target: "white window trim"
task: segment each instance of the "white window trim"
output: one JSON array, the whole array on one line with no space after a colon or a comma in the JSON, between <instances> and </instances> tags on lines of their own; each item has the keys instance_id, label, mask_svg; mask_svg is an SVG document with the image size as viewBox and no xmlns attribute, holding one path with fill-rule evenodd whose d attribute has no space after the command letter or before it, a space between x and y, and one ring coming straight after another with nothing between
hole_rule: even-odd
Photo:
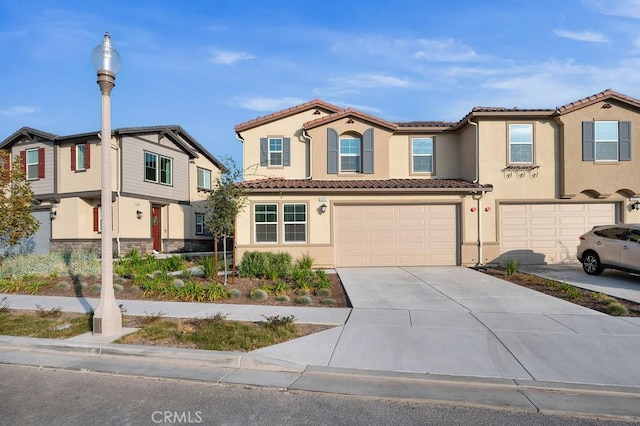
<instances>
[{"instance_id":1,"label":"white window trim","mask_svg":"<svg viewBox=\"0 0 640 426\"><path fill-rule=\"evenodd\" d=\"M353 136L344 136L339 138L338 143L338 167L340 173L362 173L362 167L363 169L362 160L362 138ZM359 154L347 153L342 154L342 142L346 140L359 140ZM358 157L357 170L343 170L342 165L342 157Z\"/></svg>"},{"instance_id":2,"label":"white window trim","mask_svg":"<svg viewBox=\"0 0 640 426\"><path fill-rule=\"evenodd\" d=\"M144 160L143 164L144 170L144 179L146 182L150 182L168 186L173 186L173 158L165 156L148 151L144 151ZM148 179L147 176L146 158L147 154L156 157L155 165L156 163L155 172L155 180ZM162 164L162 159L169 160L171 165L170 182L163 182L160 180Z\"/></svg>"},{"instance_id":3,"label":"white window trim","mask_svg":"<svg viewBox=\"0 0 640 426\"><path fill-rule=\"evenodd\" d=\"M267 161L268 166L273 166L278 167L283 166L284 162L284 138L280 137L269 137L267 139L268 163ZM279 140L281 149L279 150L271 150L271 141ZM280 163L278 164L272 162L272 153L276 154L279 153L280 155Z\"/></svg>"},{"instance_id":4,"label":"white window trim","mask_svg":"<svg viewBox=\"0 0 640 426\"><path fill-rule=\"evenodd\" d=\"M434 137L416 137L411 139L411 165L412 173L419 174L432 174L434 169ZM417 140L426 140L424 139L431 140L431 146L432 154L417 154L413 152L414 146L414 141ZM431 170L425 171L416 171L415 168L415 161L414 161L416 157L431 157Z\"/></svg>"},{"instance_id":5,"label":"white window trim","mask_svg":"<svg viewBox=\"0 0 640 426\"><path fill-rule=\"evenodd\" d=\"M75 146L76 164L76 171L85 171L86 169L86 152L85 145L83 144L79 144ZM83 157L82 161L80 161L80 152L82 152Z\"/></svg>"},{"instance_id":6,"label":"white window trim","mask_svg":"<svg viewBox=\"0 0 640 426\"><path fill-rule=\"evenodd\" d=\"M257 203L253 205L253 210L254 234L254 244L277 244L279 241L279 227L278 223L280 218L279 217L279 211L277 203ZM276 214L276 222L260 222L256 221L256 206L276 206L275 212ZM276 232L275 241L258 241L257 235L258 225L273 225L276 224Z\"/></svg>"},{"instance_id":7,"label":"white window trim","mask_svg":"<svg viewBox=\"0 0 640 426\"><path fill-rule=\"evenodd\" d=\"M508 126L509 150L508 154L509 164L534 164L534 129L532 123L510 123ZM526 162L518 161L512 161L512 145L526 145L530 146L531 156L531 161ZM512 133L511 126L522 126L524 125L530 126L531 130L531 141L529 142L512 141Z\"/></svg>"},{"instance_id":8,"label":"white window trim","mask_svg":"<svg viewBox=\"0 0 640 426\"><path fill-rule=\"evenodd\" d=\"M211 190L212 188L211 181L212 183L212 171L208 169L200 168L202 167L197 167L197 188L200 189ZM208 182L208 186L204 186L200 185L200 172L203 172L204 175L208 174L208 179L206 179L206 176L203 176L203 181Z\"/></svg>"},{"instance_id":9,"label":"white window trim","mask_svg":"<svg viewBox=\"0 0 640 426\"><path fill-rule=\"evenodd\" d=\"M599 120L594 122L594 132L593 136L594 144L594 150L593 157L595 162L618 162L619 160L620 141L619 126L620 126L618 121L608 120ZM616 129L617 139L613 140L598 140L596 135L598 134L597 129L598 123L615 123ZM598 143L610 143L615 141L616 145L616 159L599 159L597 153L598 155Z\"/></svg>"},{"instance_id":10,"label":"white window trim","mask_svg":"<svg viewBox=\"0 0 640 426\"><path fill-rule=\"evenodd\" d=\"M34 148L32 149L27 149L25 152L25 169L26 175L27 180L39 180L39 148ZM36 152L36 159L35 163L29 163L29 152ZM30 176L29 171L29 167L35 165L35 176Z\"/></svg>"},{"instance_id":11,"label":"white window trim","mask_svg":"<svg viewBox=\"0 0 640 426\"><path fill-rule=\"evenodd\" d=\"M282 219L283 223L282 232L284 243L293 244L306 244L308 240L308 225L307 227L308 219L308 208L307 204L303 202L299 202L295 203L284 203L282 211ZM303 222L295 221L285 221L285 206L291 205L303 205L305 209L305 219ZM304 223L305 235L304 241L290 241L286 240L286 225L298 225Z\"/></svg>"}]
</instances>

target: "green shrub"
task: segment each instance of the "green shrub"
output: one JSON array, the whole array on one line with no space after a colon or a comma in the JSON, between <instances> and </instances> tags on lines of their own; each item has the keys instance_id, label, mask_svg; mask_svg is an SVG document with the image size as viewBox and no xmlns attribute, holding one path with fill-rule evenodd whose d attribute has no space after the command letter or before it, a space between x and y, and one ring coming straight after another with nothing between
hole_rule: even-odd
<instances>
[{"instance_id":1,"label":"green shrub","mask_svg":"<svg viewBox=\"0 0 640 426\"><path fill-rule=\"evenodd\" d=\"M331 282L328 277L325 271L323 270L317 270L316 272L315 270L316 282L316 288L325 289L330 288L331 286Z\"/></svg>"},{"instance_id":2,"label":"green shrub","mask_svg":"<svg viewBox=\"0 0 640 426\"><path fill-rule=\"evenodd\" d=\"M613 300L606 304L606 309L607 314L614 316L627 316L629 313L627 308L619 302L615 300Z\"/></svg>"},{"instance_id":3,"label":"green shrub","mask_svg":"<svg viewBox=\"0 0 640 426\"><path fill-rule=\"evenodd\" d=\"M206 256L199 259L198 263L204 275L208 279L213 279L217 278L217 274L218 272L216 267L217 265L216 259L213 257Z\"/></svg>"},{"instance_id":4,"label":"green shrub","mask_svg":"<svg viewBox=\"0 0 640 426\"><path fill-rule=\"evenodd\" d=\"M324 298L326 299L322 299L320 303L323 305L333 305L337 302L333 299L329 298Z\"/></svg>"},{"instance_id":5,"label":"green shrub","mask_svg":"<svg viewBox=\"0 0 640 426\"><path fill-rule=\"evenodd\" d=\"M99 295L101 292L101 288L103 287L99 284L94 284L89 289L91 293L95 295Z\"/></svg>"},{"instance_id":6,"label":"green shrub","mask_svg":"<svg viewBox=\"0 0 640 426\"><path fill-rule=\"evenodd\" d=\"M235 288L228 291L229 297L233 298L237 298L238 297L242 294L240 290Z\"/></svg>"},{"instance_id":7,"label":"green shrub","mask_svg":"<svg viewBox=\"0 0 640 426\"><path fill-rule=\"evenodd\" d=\"M320 288L316 290L316 296L321 297L330 297L332 293L330 289L326 288Z\"/></svg>"},{"instance_id":8,"label":"green shrub","mask_svg":"<svg viewBox=\"0 0 640 426\"><path fill-rule=\"evenodd\" d=\"M564 282L559 285L560 290L561 290L566 294L568 298L572 300L579 299L581 298L581 294L579 290L573 286L565 282Z\"/></svg>"},{"instance_id":9,"label":"green shrub","mask_svg":"<svg viewBox=\"0 0 640 426\"><path fill-rule=\"evenodd\" d=\"M310 294L310 293L309 289L303 288L298 288L295 293L299 296L306 296Z\"/></svg>"},{"instance_id":10,"label":"green shrub","mask_svg":"<svg viewBox=\"0 0 640 426\"><path fill-rule=\"evenodd\" d=\"M275 299L278 301L288 303L290 302L290 298L289 296L284 294L279 294L281 295L277 295Z\"/></svg>"},{"instance_id":11,"label":"green shrub","mask_svg":"<svg viewBox=\"0 0 640 426\"><path fill-rule=\"evenodd\" d=\"M209 301L215 301L225 299L229 296L227 289L221 284L217 283L213 283L206 287L205 288L205 299Z\"/></svg>"},{"instance_id":12,"label":"green shrub","mask_svg":"<svg viewBox=\"0 0 640 426\"><path fill-rule=\"evenodd\" d=\"M72 285L70 283L62 281L64 282L58 282L57 288L64 291L64 290L68 290L71 289Z\"/></svg>"},{"instance_id":13,"label":"green shrub","mask_svg":"<svg viewBox=\"0 0 640 426\"><path fill-rule=\"evenodd\" d=\"M252 252L245 252L239 266L239 276L244 277L257 278L266 276L268 264L267 253L254 251Z\"/></svg>"},{"instance_id":14,"label":"green shrub","mask_svg":"<svg viewBox=\"0 0 640 426\"><path fill-rule=\"evenodd\" d=\"M504 261L503 266L505 269L507 276L511 276L515 274L518 270L519 266L519 262L517 259L513 258L509 258Z\"/></svg>"},{"instance_id":15,"label":"green shrub","mask_svg":"<svg viewBox=\"0 0 640 426\"><path fill-rule=\"evenodd\" d=\"M292 289L291 288L289 284L285 282L277 282L273 287L273 293L277 295L283 294L288 292Z\"/></svg>"},{"instance_id":16,"label":"green shrub","mask_svg":"<svg viewBox=\"0 0 640 426\"><path fill-rule=\"evenodd\" d=\"M303 296L296 298L295 302L298 304L304 305L308 305L312 303L312 300L310 296L306 295L304 296Z\"/></svg>"},{"instance_id":17,"label":"green shrub","mask_svg":"<svg viewBox=\"0 0 640 426\"><path fill-rule=\"evenodd\" d=\"M314 262L314 258L307 252L307 253L302 255L297 259L296 260L295 265L297 268L307 270L311 270L313 266Z\"/></svg>"},{"instance_id":18,"label":"green shrub","mask_svg":"<svg viewBox=\"0 0 640 426\"><path fill-rule=\"evenodd\" d=\"M250 293L250 297L252 300L256 300L263 301L268 299L268 293L262 289L256 287L256 288L252 289Z\"/></svg>"}]
</instances>

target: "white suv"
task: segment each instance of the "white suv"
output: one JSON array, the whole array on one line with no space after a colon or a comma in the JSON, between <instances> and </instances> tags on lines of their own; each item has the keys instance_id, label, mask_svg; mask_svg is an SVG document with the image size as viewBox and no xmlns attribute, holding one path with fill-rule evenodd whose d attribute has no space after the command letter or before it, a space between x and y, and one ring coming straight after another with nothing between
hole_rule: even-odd
<instances>
[{"instance_id":1,"label":"white suv","mask_svg":"<svg viewBox=\"0 0 640 426\"><path fill-rule=\"evenodd\" d=\"M599 276L605 268L616 269L629 272L640 273L640 224L615 224L617 225L597 226L580 237L580 241L577 251L577 256L587 274Z\"/></svg>"}]
</instances>

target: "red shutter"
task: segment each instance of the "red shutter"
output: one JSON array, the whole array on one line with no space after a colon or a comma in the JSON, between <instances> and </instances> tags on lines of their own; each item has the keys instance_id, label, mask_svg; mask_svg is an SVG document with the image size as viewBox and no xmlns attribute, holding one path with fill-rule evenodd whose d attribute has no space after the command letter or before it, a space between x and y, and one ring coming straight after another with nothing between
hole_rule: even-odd
<instances>
[{"instance_id":1,"label":"red shutter","mask_svg":"<svg viewBox=\"0 0 640 426\"><path fill-rule=\"evenodd\" d=\"M26 151L22 150L24 151L20 151L20 156L22 172L26 175Z\"/></svg>"},{"instance_id":2,"label":"red shutter","mask_svg":"<svg viewBox=\"0 0 640 426\"><path fill-rule=\"evenodd\" d=\"M99 207L95 206L94 208L93 206L93 230L94 232L98 232L99 230Z\"/></svg>"},{"instance_id":3,"label":"red shutter","mask_svg":"<svg viewBox=\"0 0 640 426\"><path fill-rule=\"evenodd\" d=\"M45 149L43 148L39 148L38 151L38 177L40 178L44 178L45 176L45 154L44 156Z\"/></svg>"},{"instance_id":4,"label":"red shutter","mask_svg":"<svg viewBox=\"0 0 640 426\"><path fill-rule=\"evenodd\" d=\"M76 170L76 147L75 145L71 145L71 170L74 171Z\"/></svg>"},{"instance_id":5,"label":"red shutter","mask_svg":"<svg viewBox=\"0 0 640 426\"><path fill-rule=\"evenodd\" d=\"M8 180L10 176L10 163L11 157L10 153L7 152L7 156L4 158L3 173L5 180Z\"/></svg>"},{"instance_id":6,"label":"red shutter","mask_svg":"<svg viewBox=\"0 0 640 426\"><path fill-rule=\"evenodd\" d=\"M88 143L86 144L85 145L85 169L89 169L90 167L90 144Z\"/></svg>"}]
</instances>

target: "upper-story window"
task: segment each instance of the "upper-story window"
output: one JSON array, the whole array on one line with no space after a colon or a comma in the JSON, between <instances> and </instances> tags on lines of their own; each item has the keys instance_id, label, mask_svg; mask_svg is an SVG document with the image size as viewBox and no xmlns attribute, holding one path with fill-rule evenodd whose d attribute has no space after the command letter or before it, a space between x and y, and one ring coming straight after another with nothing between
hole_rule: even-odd
<instances>
[{"instance_id":1,"label":"upper-story window","mask_svg":"<svg viewBox=\"0 0 640 426\"><path fill-rule=\"evenodd\" d=\"M427 138L412 138L412 173L433 173L433 137Z\"/></svg>"},{"instance_id":2,"label":"upper-story window","mask_svg":"<svg viewBox=\"0 0 640 426\"><path fill-rule=\"evenodd\" d=\"M90 144L79 144L77 145L71 145L71 170L78 171L83 171L90 168Z\"/></svg>"},{"instance_id":3,"label":"upper-story window","mask_svg":"<svg viewBox=\"0 0 640 426\"><path fill-rule=\"evenodd\" d=\"M586 121L582 123L583 129L582 147L583 161L607 162L626 161L631 161L631 122L625 121Z\"/></svg>"},{"instance_id":4,"label":"upper-story window","mask_svg":"<svg viewBox=\"0 0 640 426\"><path fill-rule=\"evenodd\" d=\"M145 180L148 181L168 185L172 185L172 159L164 156L148 152L145 152Z\"/></svg>"},{"instance_id":5,"label":"upper-story window","mask_svg":"<svg viewBox=\"0 0 640 426\"><path fill-rule=\"evenodd\" d=\"M198 166L197 171L197 185L198 189L210 190L211 188L211 171L206 169L200 168Z\"/></svg>"},{"instance_id":6,"label":"upper-story window","mask_svg":"<svg viewBox=\"0 0 640 426\"><path fill-rule=\"evenodd\" d=\"M290 138L284 137L266 137L260 139L260 165L267 167L275 167L290 166Z\"/></svg>"},{"instance_id":7,"label":"upper-story window","mask_svg":"<svg viewBox=\"0 0 640 426\"><path fill-rule=\"evenodd\" d=\"M26 151L26 170L27 180L34 180L39 178L38 168L39 162L39 149L30 149Z\"/></svg>"},{"instance_id":8,"label":"upper-story window","mask_svg":"<svg viewBox=\"0 0 640 426\"><path fill-rule=\"evenodd\" d=\"M533 124L509 124L509 163L514 164L533 164Z\"/></svg>"},{"instance_id":9,"label":"upper-story window","mask_svg":"<svg viewBox=\"0 0 640 426\"><path fill-rule=\"evenodd\" d=\"M283 154L283 142L282 138L268 138L269 161L269 165L274 166L282 166Z\"/></svg>"},{"instance_id":10,"label":"upper-story window","mask_svg":"<svg viewBox=\"0 0 640 426\"><path fill-rule=\"evenodd\" d=\"M340 137L340 172L361 172L361 142L360 138L352 137Z\"/></svg>"},{"instance_id":11,"label":"upper-story window","mask_svg":"<svg viewBox=\"0 0 640 426\"><path fill-rule=\"evenodd\" d=\"M353 132L346 133L339 135L336 129L328 128L326 145L327 147L327 174L352 173L374 174L374 129L370 128L364 131L361 136Z\"/></svg>"}]
</instances>

